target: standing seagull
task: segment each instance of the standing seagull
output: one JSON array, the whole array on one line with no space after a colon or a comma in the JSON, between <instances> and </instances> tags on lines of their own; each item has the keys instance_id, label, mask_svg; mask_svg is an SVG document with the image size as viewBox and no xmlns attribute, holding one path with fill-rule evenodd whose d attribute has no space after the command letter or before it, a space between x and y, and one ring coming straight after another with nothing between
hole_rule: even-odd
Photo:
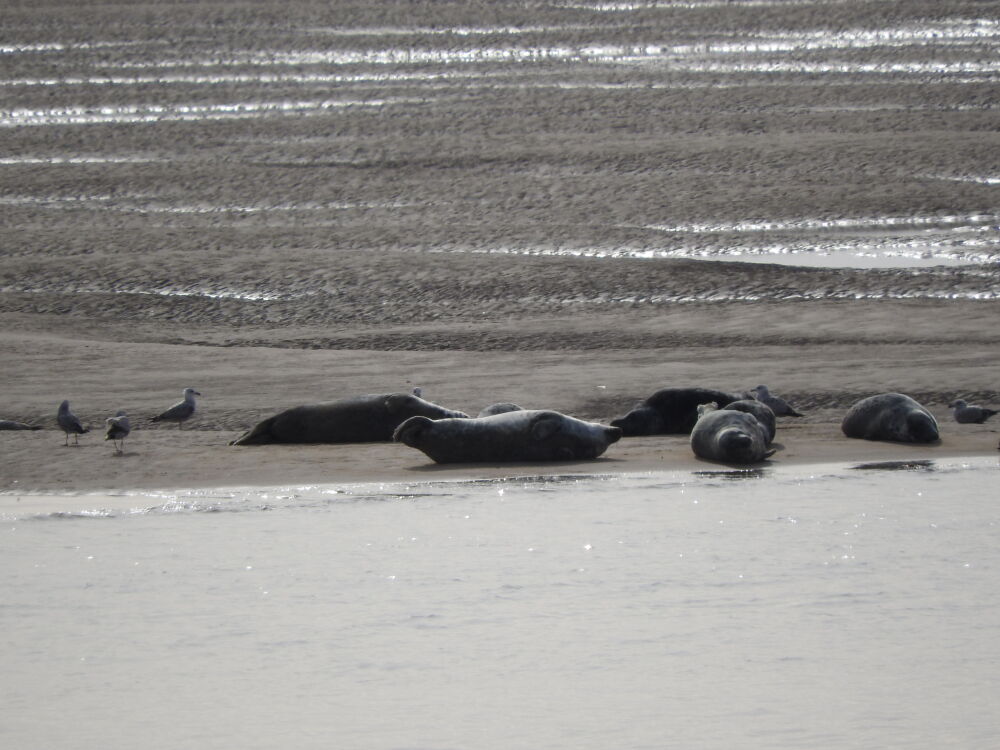
<instances>
[{"instance_id":1,"label":"standing seagull","mask_svg":"<svg viewBox=\"0 0 1000 750\"><path fill-rule=\"evenodd\" d=\"M157 416L153 417L151 421L156 422L162 421L169 422L173 421L178 423L178 428L181 429L183 423L195 413L195 401L194 397L203 395L189 387L184 389L183 394L183 400L172 406L164 412Z\"/></svg>"},{"instance_id":2,"label":"standing seagull","mask_svg":"<svg viewBox=\"0 0 1000 750\"><path fill-rule=\"evenodd\" d=\"M107 418L106 423L108 427L105 440L112 440L117 455L124 455L124 450L125 438L130 434L130 425L129 420L124 410L119 410L114 417Z\"/></svg>"},{"instance_id":3,"label":"standing seagull","mask_svg":"<svg viewBox=\"0 0 1000 750\"><path fill-rule=\"evenodd\" d=\"M957 399L948 406L953 409L953 414L956 422L961 423L975 423L982 424L990 417L998 413L996 410L968 404L965 400Z\"/></svg>"},{"instance_id":4,"label":"standing seagull","mask_svg":"<svg viewBox=\"0 0 1000 750\"><path fill-rule=\"evenodd\" d=\"M783 399L770 393L766 385L759 385L751 391L756 400L770 407L776 416L784 416L801 417L805 415L798 412L789 404Z\"/></svg>"},{"instance_id":5,"label":"standing seagull","mask_svg":"<svg viewBox=\"0 0 1000 750\"><path fill-rule=\"evenodd\" d=\"M77 417L70 411L69 400L63 400L58 408L57 417L57 422L59 426L65 433L65 441L64 445L68 447L68 438L71 433L74 435L74 444L78 445L78 436L89 431L89 428L84 428Z\"/></svg>"}]
</instances>

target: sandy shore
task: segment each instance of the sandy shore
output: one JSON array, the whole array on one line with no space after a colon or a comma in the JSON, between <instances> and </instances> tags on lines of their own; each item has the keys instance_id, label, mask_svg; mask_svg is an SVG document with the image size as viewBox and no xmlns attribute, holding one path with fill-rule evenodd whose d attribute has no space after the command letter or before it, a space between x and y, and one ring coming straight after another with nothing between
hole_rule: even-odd
<instances>
[{"instance_id":1,"label":"sandy shore","mask_svg":"<svg viewBox=\"0 0 1000 750\"><path fill-rule=\"evenodd\" d=\"M435 467L416 451L397 445L230 448L226 442L261 419L293 405L421 386L429 400L471 413L500 400L606 422L665 385L702 385L733 391L765 383L809 415L779 425L777 462L860 461L996 454L999 424L956 426L946 408L953 398L1000 405L997 246L998 137L992 26L981 27L982 3L907 2L639 4L628 12L591 4L259 3L224 12L203 4L98 7L84 18L69 5L11 9L1 125L0 320L0 417L43 425L43 431L0 433L0 492L58 492L423 479L567 471L596 472L699 468L683 438L624 439L599 460L580 465ZM839 433L841 415L859 398L885 391L905 391L932 409L944 429L942 444L927 448L853 442ZM183 432L148 422L190 386L203 392L197 415ZM125 408L135 427L124 457L103 440L104 419ZM54 415L63 398L93 431L66 448ZM860 251L884 267L816 267L833 255Z\"/></svg>"},{"instance_id":2,"label":"sandy shore","mask_svg":"<svg viewBox=\"0 0 1000 750\"><path fill-rule=\"evenodd\" d=\"M746 346L691 346L596 350L560 349L556 333L538 351L409 351L325 350L120 342L114 328L103 338L84 338L27 330L0 334L8 366L5 398L20 409L6 416L46 427L42 431L0 433L4 459L0 472L4 502L16 502L11 493L149 490L251 485L272 486L383 481L417 481L575 472L592 473L714 469L693 456L683 436L624 438L598 460L566 464L436 466L416 450L394 444L232 447L227 442L260 419L292 405L370 392L404 391L420 384L427 397L446 406L474 413L489 403L510 400L529 408L552 408L587 419L607 422L659 387L692 383L735 390L766 382L808 414L804 419L783 418L778 426L776 463L864 462L996 455L1000 424L958 425L951 417L946 404L959 394L994 401L995 357L988 348L972 356L967 338L945 343L956 318L924 314L921 329L928 342L843 343L849 329L866 321L865 331L876 330L880 316L899 317L904 311L887 304L875 312L846 306L829 341L789 345L779 339L813 326L814 308L769 310L786 315L782 332L759 333L772 344L753 339ZM943 431L940 445L913 446L846 439L838 428L844 411L857 399L887 389L912 393L935 413ZM182 429L150 423L148 419L179 398L181 387L191 384L203 393L196 416ZM103 420L120 407L128 411L135 427L124 456L113 455L111 444L103 440ZM92 431L68 448L55 425L55 406L65 397ZM694 336L705 320L694 310L686 322L676 315L671 321L676 334ZM752 329L763 308L750 305L742 324ZM598 315L583 320L593 331L610 325ZM971 339L986 321L965 320ZM483 337L498 328L480 326Z\"/></svg>"}]
</instances>

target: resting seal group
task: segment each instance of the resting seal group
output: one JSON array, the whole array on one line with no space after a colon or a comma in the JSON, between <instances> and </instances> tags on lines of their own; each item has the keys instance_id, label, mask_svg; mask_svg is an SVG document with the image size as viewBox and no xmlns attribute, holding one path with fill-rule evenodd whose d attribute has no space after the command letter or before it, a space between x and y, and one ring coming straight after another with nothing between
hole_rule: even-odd
<instances>
[{"instance_id":1,"label":"resting seal group","mask_svg":"<svg viewBox=\"0 0 1000 750\"><path fill-rule=\"evenodd\" d=\"M761 384L750 391L727 392L701 386L661 388L609 425L586 421L553 410L524 409L512 402L497 402L482 409L476 418L422 399L420 387L408 392L370 394L292 407L263 420L229 444L239 446L279 443L308 444L398 442L420 450L437 463L474 462L480 463L587 460L597 458L622 437L687 433L692 451L700 458L738 464L757 463L772 455L778 417L802 417L800 413ZM923 444L940 441L938 423L929 410L905 393L882 393L856 401L842 419L841 430L849 438ZM959 424L980 424L1000 412L958 399L948 405ZM56 423L65 434L64 446L89 431L70 409L68 399L59 404ZM124 441L132 429L127 414L121 410L107 421L106 439L114 441L116 455L124 454ZM150 421L176 421L179 426L194 413L196 390L186 387L183 400ZM0 420L0 430L33 430L41 427L10 420Z\"/></svg>"}]
</instances>

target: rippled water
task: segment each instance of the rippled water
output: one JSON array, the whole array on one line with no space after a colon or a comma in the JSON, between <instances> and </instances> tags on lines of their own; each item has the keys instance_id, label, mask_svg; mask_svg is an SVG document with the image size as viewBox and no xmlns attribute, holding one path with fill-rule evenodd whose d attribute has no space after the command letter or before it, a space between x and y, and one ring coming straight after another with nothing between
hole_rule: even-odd
<instances>
[{"instance_id":1,"label":"rippled water","mask_svg":"<svg viewBox=\"0 0 1000 750\"><path fill-rule=\"evenodd\" d=\"M772 468L751 472L562 475L504 480L218 490L60 498L64 512L17 513L15 496L2 495L0 562L5 580L0 625L6 641L0 739L6 747L295 747L438 748L518 746L760 748L989 747L1000 731L995 677L1000 651L995 460Z\"/></svg>"}]
</instances>

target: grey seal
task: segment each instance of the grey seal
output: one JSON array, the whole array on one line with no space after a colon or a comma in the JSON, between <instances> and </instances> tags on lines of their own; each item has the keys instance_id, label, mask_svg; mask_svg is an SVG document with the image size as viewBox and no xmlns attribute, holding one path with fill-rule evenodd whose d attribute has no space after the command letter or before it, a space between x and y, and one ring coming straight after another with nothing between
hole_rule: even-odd
<instances>
[{"instance_id":1,"label":"grey seal","mask_svg":"<svg viewBox=\"0 0 1000 750\"><path fill-rule=\"evenodd\" d=\"M130 434L131 427L128 416L124 410L118 410L115 416L106 419L107 428L105 440L112 440L117 455L124 455L125 438Z\"/></svg>"},{"instance_id":2,"label":"grey seal","mask_svg":"<svg viewBox=\"0 0 1000 750\"><path fill-rule=\"evenodd\" d=\"M739 395L700 387L671 387L656 391L624 416L610 421L611 425L621 428L623 436L633 436L659 434L689 434L698 419L697 409L699 405L714 402L721 407L739 399Z\"/></svg>"},{"instance_id":3,"label":"grey seal","mask_svg":"<svg viewBox=\"0 0 1000 750\"><path fill-rule=\"evenodd\" d=\"M475 419L445 419L434 421L425 417L413 417L402 423L392 436L394 440L420 450L437 463L471 462L476 463L559 461L593 459L603 454L609 446L621 437L621 429L584 421L554 411L542 410L517 410Z\"/></svg>"},{"instance_id":4,"label":"grey seal","mask_svg":"<svg viewBox=\"0 0 1000 750\"><path fill-rule=\"evenodd\" d=\"M202 394L193 388L189 387L184 389L183 394L183 400L175 404L162 413L152 418L152 422L176 422L181 430L183 422L190 418L195 412L196 408L196 404L194 396L201 396Z\"/></svg>"},{"instance_id":5,"label":"grey seal","mask_svg":"<svg viewBox=\"0 0 1000 750\"><path fill-rule=\"evenodd\" d=\"M753 415L764 428L768 439L768 443L772 442L776 434L776 420L774 412L769 406L762 402L752 399L741 399L726 405L723 409L728 410L741 411Z\"/></svg>"},{"instance_id":6,"label":"grey seal","mask_svg":"<svg viewBox=\"0 0 1000 750\"><path fill-rule=\"evenodd\" d=\"M939 440L938 424L932 414L923 406L907 395L898 393L884 393L865 398L857 402L849 409L842 422L842 431L848 437L864 439L913 443L930 443Z\"/></svg>"},{"instance_id":7,"label":"grey seal","mask_svg":"<svg viewBox=\"0 0 1000 750\"><path fill-rule=\"evenodd\" d=\"M281 412L260 422L230 445L254 445L278 443L346 443L387 442L392 440L394 430L409 418L419 416L432 419L453 418L469 419L465 413L444 408L412 394L399 392L387 394L368 394L329 402L297 406Z\"/></svg>"},{"instance_id":8,"label":"grey seal","mask_svg":"<svg viewBox=\"0 0 1000 750\"><path fill-rule=\"evenodd\" d=\"M751 392L754 398L770 407L775 416L781 416L802 417L805 416L796 410L784 399L771 393L766 385L757 385Z\"/></svg>"},{"instance_id":9,"label":"grey seal","mask_svg":"<svg viewBox=\"0 0 1000 750\"><path fill-rule=\"evenodd\" d=\"M0 420L0 431L34 430L39 430L43 429L43 426L24 423L12 420Z\"/></svg>"},{"instance_id":10,"label":"grey seal","mask_svg":"<svg viewBox=\"0 0 1000 750\"><path fill-rule=\"evenodd\" d=\"M768 447L770 443L766 427L760 423L753 414L728 408L713 410L706 406L702 408L702 412L691 433L690 444L695 455L701 458L731 464L748 464L759 463L776 452Z\"/></svg>"},{"instance_id":11,"label":"grey seal","mask_svg":"<svg viewBox=\"0 0 1000 750\"><path fill-rule=\"evenodd\" d=\"M65 440L64 445L69 446L68 439L71 433L74 437L74 444L78 444L78 438L80 434L84 434L88 432L90 428L84 428L78 418L70 410L69 400L63 400L58 408L57 415L57 424L65 432Z\"/></svg>"},{"instance_id":12,"label":"grey seal","mask_svg":"<svg viewBox=\"0 0 1000 750\"><path fill-rule=\"evenodd\" d=\"M975 405L968 404L964 399L957 399L948 406L953 409L953 415L956 422L966 424L973 423L982 424L992 416L996 415L999 411Z\"/></svg>"},{"instance_id":13,"label":"grey seal","mask_svg":"<svg viewBox=\"0 0 1000 750\"><path fill-rule=\"evenodd\" d=\"M476 417L480 418L508 412L523 410L521 406L510 402L501 402L489 405L480 411Z\"/></svg>"}]
</instances>

